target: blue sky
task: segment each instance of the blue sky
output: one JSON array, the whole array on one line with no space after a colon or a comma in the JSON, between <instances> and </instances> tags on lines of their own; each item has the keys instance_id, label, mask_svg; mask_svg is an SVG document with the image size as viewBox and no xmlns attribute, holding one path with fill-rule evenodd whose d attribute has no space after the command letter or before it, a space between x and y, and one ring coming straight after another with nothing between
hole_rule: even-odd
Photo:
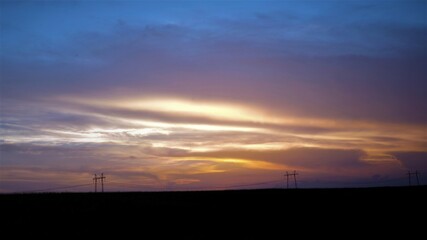
<instances>
[{"instance_id":1,"label":"blue sky","mask_svg":"<svg viewBox=\"0 0 427 240\"><path fill-rule=\"evenodd\" d=\"M130 171L139 177L148 190L171 185L178 189L234 184L236 177L243 184L266 181L288 169L301 171L308 178L307 183L322 186L321 182L355 182L373 178L382 180L400 176L408 169L425 169L427 109L426 81L427 47L427 5L425 1L2 1L0 5L1 143L2 183L0 190L5 192L30 189L42 185L57 186L75 182L103 169L122 181ZM64 171L70 174L67 182L59 183L56 174ZM34 185L23 184L22 175L30 176ZM63 151L70 152L71 157L60 155ZM343 175L333 175L339 168Z\"/></svg>"},{"instance_id":2,"label":"blue sky","mask_svg":"<svg viewBox=\"0 0 427 240\"><path fill-rule=\"evenodd\" d=\"M16 58L19 53L48 60L50 56L42 56L44 51L76 51L76 39L89 34L117 34L118 28L128 28L136 30L152 27L172 26L190 31L193 37L198 38L205 34L212 34L217 40L242 42L265 45L272 44L275 50L307 55L381 55L411 54L411 50L424 50L422 44L425 39L426 16L425 2L421 1L378 1L353 1L345 3L341 1L223 1L130 1L122 3L117 1L92 1L88 2L76 1L3 1L2 6L2 56L8 58Z\"/></svg>"}]
</instances>

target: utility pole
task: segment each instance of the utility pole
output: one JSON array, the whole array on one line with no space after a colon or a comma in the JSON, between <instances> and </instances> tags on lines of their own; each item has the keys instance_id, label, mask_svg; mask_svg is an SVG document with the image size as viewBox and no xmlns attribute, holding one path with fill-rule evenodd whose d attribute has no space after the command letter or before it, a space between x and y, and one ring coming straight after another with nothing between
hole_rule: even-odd
<instances>
[{"instance_id":1,"label":"utility pole","mask_svg":"<svg viewBox=\"0 0 427 240\"><path fill-rule=\"evenodd\" d=\"M412 184L411 181L412 175L416 175L415 176L417 183L417 187L419 184L419 176L418 178L419 172L417 170L414 172L408 171L407 175L408 175L409 186L413 185Z\"/></svg>"},{"instance_id":2,"label":"utility pole","mask_svg":"<svg viewBox=\"0 0 427 240\"><path fill-rule=\"evenodd\" d=\"M101 191L104 192L104 179L106 178L102 172L100 177L97 176L97 174L94 174L94 178L93 178L95 186L94 185L95 189L95 192L97 192L97 186L98 180L101 180Z\"/></svg>"},{"instance_id":3,"label":"utility pole","mask_svg":"<svg viewBox=\"0 0 427 240\"><path fill-rule=\"evenodd\" d=\"M102 172L101 175L100 179L101 179L102 192L104 192L104 179L106 178Z\"/></svg>"},{"instance_id":4,"label":"utility pole","mask_svg":"<svg viewBox=\"0 0 427 240\"><path fill-rule=\"evenodd\" d=\"M285 175L284 173L284 176L286 176L286 187L289 188L289 177L292 176L294 177L294 183L296 189L297 187L297 182L296 175L298 175L298 174L295 170L293 173L289 173L287 170Z\"/></svg>"},{"instance_id":5,"label":"utility pole","mask_svg":"<svg viewBox=\"0 0 427 240\"><path fill-rule=\"evenodd\" d=\"M418 176L419 172L417 171L415 171L416 181L417 179L417 185L419 185L419 180Z\"/></svg>"},{"instance_id":6,"label":"utility pole","mask_svg":"<svg viewBox=\"0 0 427 240\"><path fill-rule=\"evenodd\" d=\"M295 170L293 174L294 178L295 188L297 188L297 184L296 175L298 175L296 171Z\"/></svg>"},{"instance_id":7,"label":"utility pole","mask_svg":"<svg viewBox=\"0 0 427 240\"><path fill-rule=\"evenodd\" d=\"M286 170L286 175L285 173L286 179L286 186L288 190L289 187L289 174Z\"/></svg>"},{"instance_id":8,"label":"utility pole","mask_svg":"<svg viewBox=\"0 0 427 240\"><path fill-rule=\"evenodd\" d=\"M95 194L97 191L97 184L98 178L96 174L94 174L94 178L93 178L95 186L94 184L94 186L95 190Z\"/></svg>"}]
</instances>

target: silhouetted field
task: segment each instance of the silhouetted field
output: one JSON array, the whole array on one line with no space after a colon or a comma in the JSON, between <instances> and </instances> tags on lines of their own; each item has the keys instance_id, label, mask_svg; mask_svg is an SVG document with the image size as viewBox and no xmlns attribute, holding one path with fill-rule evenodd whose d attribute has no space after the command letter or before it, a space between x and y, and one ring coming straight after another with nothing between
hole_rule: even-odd
<instances>
[{"instance_id":1,"label":"silhouetted field","mask_svg":"<svg viewBox=\"0 0 427 240\"><path fill-rule=\"evenodd\" d=\"M14 236L41 235L51 236L50 231L60 231L60 237L71 234L77 238L86 237L88 232L106 235L113 232L126 239L123 235L131 232L145 239L170 237L188 239L206 239L209 235L215 239L223 239L224 235L237 239L252 239L256 233L259 239L268 239L267 235L274 236L285 234L288 238L292 235L297 236L305 236L310 239L312 234L343 239L350 234L358 239L363 239L374 232L381 236L398 232L417 234L418 230L422 229L423 220L416 220L426 216L427 186L417 187L375 188L355 189L295 189L286 190L280 189L255 190L183 192L119 192L97 193L56 193L10 194L0 195L0 210L2 221L6 224L2 231L9 232Z\"/></svg>"},{"instance_id":2,"label":"silhouetted field","mask_svg":"<svg viewBox=\"0 0 427 240\"><path fill-rule=\"evenodd\" d=\"M263 213L268 212L286 212L290 213L305 212L312 212L325 213L333 211L344 211L348 213L356 213L362 208L368 208L378 212L401 211L423 209L427 206L426 196L427 185L418 187L395 187L348 189L291 189L287 190L277 189L254 190L216 191L168 192L117 192L95 193L43 193L21 194L0 194L0 206L3 216L14 216L22 214L29 216L36 216L40 214L68 215L85 214L147 214L167 212L180 212L184 213L191 212L195 213L206 212L218 213L222 211Z\"/></svg>"}]
</instances>

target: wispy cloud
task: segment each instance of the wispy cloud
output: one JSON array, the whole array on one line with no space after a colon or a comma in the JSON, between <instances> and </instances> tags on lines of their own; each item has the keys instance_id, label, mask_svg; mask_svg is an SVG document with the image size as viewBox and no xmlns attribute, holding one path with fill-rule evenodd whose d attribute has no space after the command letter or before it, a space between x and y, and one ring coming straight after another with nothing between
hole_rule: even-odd
<instances>
[{"instance_id":1,"label":"wispy cloud","mask_svg":"<svg viewBox=\"0 0 427 240\"><path fill-rule=\"evenodd\" d=\"M255 107L242 103L220 103L180 99L171 100L162 98L133 100L113 98L109 99L67 98L66 100L58 99L52 104L39 106L46 114L36 114L39 119L32 123L26 122L25 126L7 116L2 129L3 143L1 148L4 170L8 172L2 176L9 182L22 176L23 170L29 179L33 170L32 179L37 179L46 174L41 174L38 166L43 165L49 166L45 171L51 172L53 177L57 176L57 172L65 171L70 172L68 179L71 183L83 175L102 170L109 173L112 177L121 181L136 179L150 188L161 187L176 183L196 184L206 186L220 180L222 175L230 172L239 175L242 169L251 169L254 173L269 171L279 176L281 171L293 169L308 173L311 177L341 175L348 177L365 175L368 177L376 173L391 174L408 167L406 159L402 162L400 152L424 152L427 143L424 134L426 127L421 125L408 125L374 122L291 117L259 110ZM202 180L199 176L206 174L212 175L210 181ZM425 167L421 160L417 160L417 166ZM178 180L190 177L191 181ZM266 180L264 175L258 180ZM130 109L132 114L126 114ZM31 163L25 160L31 158Z\"/></svg>"},{"instance_id":2,"label":"wispy cloud","mask_svg":"<svg viewBox=\"0 0 427 240\"><path fill-rule=\"evenodd\" d=\"M0 97L1 190L28 189L32 186L18 181L30 182L42 187L44 181L53 182L60 175L69 182L77 184L80 178L89 179L91 174L104 170L119 182L134 180L142 184L144 189L220 186L270 180L289 168L305 171L312 180L332 179L334 174L351 181L378 174L385 177L407 168L427 169L422 156L427 151L426 70L426 39L425 2L415 1L371 2L360 1L343 4L339 2L272 1L230 2L225 5L203 1L184 1L179 3L151 1L107 2L63 2L42 4L6 2L2 1L1 6Z\"/></svg>"}]
</instances>

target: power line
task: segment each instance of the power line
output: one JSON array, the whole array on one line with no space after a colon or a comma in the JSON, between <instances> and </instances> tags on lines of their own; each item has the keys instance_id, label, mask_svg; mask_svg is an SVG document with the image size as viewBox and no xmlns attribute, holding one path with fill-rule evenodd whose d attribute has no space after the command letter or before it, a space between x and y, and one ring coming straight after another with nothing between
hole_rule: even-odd
<instances>
[{"instance_id":1,"label":"power line","mask_svg":"<svg viewBox=\"0 0 427 240\"><path fill-rule=\"evenodd\" d=\"M384 178L374 179L368 180L367 178L361 179L356 179L350 182L346 181L324 181L320 182L321 184L334 187L336 188L343 187L375 187L400 186L407 185L408 177L409 176L405 176L401 175L400 177L388 178L389 177ZM303 181L304 183L309 184L310 184L310 180L309 182L305 181ZM313 182L316 183L320 183L318 182Z\"/></svg>"},{"instance_id":2,"label":"power line","mask_svg":"<svg viewBox=\"0 0 427 240\"><path fill-rule=\"evenodd\" d=\"M243 187L254 186L268 184L280 182L280 180L276 180L276 181L263 182L250 184L237 185L226 187L227 188L232 188Z\"/></svg>"},{"instance_id":3,"label":"power line","mask_svg":"<svg viewBox=\"0 0 427 240\"><path fill-rule=\"evenodd\" d=\"M188 191L195 190L195 191L202 190L223 190L249 187L282 182L284 180L277 180L275 181L270 181L253 183L233 185L229 186L206 186L190 187L180 186L179 189ZM104 192L104 184L106 177L102 172L101 175L94 174L93 181L95 182L88 184L83 184L66 186L49 188L32 190L23 192L46 192L59 190L66 189L76 188L86 186L95 185L95 192L99 191L98 190L98 180L100 180L101 187L101 191ZM403 176L399 178L384 179L364 182L342 183L341 184L348 185L352 185L356 187L362 185L371 184L382 185L387 186L386 182L396 182L402 179L402 185L405 178ZM109 180L109 184L120 185L125 187L136 188L144 188L150 191L163 191L160 189L156 189L159 185L147 184L143 184L120 182L110 182ZM286 172L284 176L286 180L286 187L289 188L289 181L294 181L295 188L299 187L298 186L297 181L297 177L298 173L295 171L291 172ZM419 178L420 172L416 171L414 172L408 171L407 175L409 184L413 184L412 178L416 179L416 184L419 185ZM304 183L308 184L311 182L303 181ZM336 184L340 184L339 182L333 182Z\"/></svg>"},{"instance_id":4,"label":"power line","mask_svg":"<svg viewBox=\"0 0 427 240\"><path fill-rule=\"evenodd\" d=\"M22 192L24 193L39 192L54 191L54 190L67 189L80 187L92 185L93 184L81 184L79 185L74 185L70 186L58 187L42 189L32 190Z\"/></svg>"},{"instance_id":5,"label":"power line","mask_svg":"<svg viewBox=\"0 0 427 240\"><path fill-rule=\"evenodd\" d=\"M133 183L117 182L112 182L110 181L108 182L109 184L124 185L128 187L149 187L148 185L138 184Z\"/></svg>"},{"instance_id":6,"label":"power line","mask_svg":"<svg viewBox=\"0 0 427 240\"><path fill-rule=\"evenodd\" d=\"M281 182L281 180L277 180L275 181L261 182L248 184L244 184L228 186L215 186L199 187L185 188L185 190L204 190L213 189L211 190L220 189L232 189L236 188L253 186L269 184ZM126 185L124 186L131 187L149 187L146 185L132 183L116 182L110 182L109 180L109 184Z\"/></svg>"}]
</instances>

